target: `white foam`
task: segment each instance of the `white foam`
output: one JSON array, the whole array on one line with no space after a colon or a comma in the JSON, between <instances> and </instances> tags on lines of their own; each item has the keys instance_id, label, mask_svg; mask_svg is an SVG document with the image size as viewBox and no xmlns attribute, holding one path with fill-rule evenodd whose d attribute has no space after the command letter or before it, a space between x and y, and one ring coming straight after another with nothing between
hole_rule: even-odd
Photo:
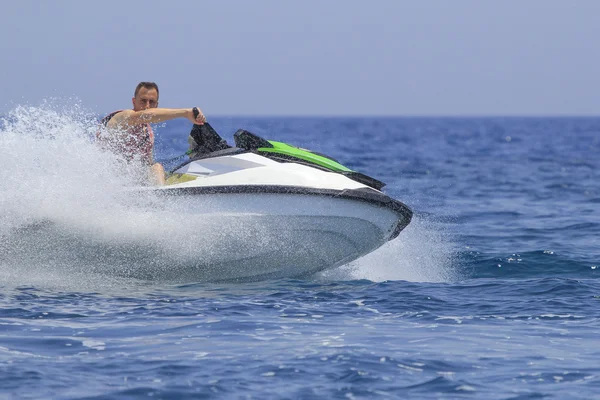
<instances>
[{"instance_id":1,"label":"white foam","mask_svg":"<svg viewBox=\"0 0 600 400\"><path fill-rule=\"evenodd\" d=\"M97 125L94 117L84 113L77 105L62 112L55 110L49 105L42 107L18 107L0 122L0 183L0 206L2 210L1 234L27 223L44 219L77 223L91 215L112 209L114 196L125 185L131 182L132 177L118 172L119 162L114 155L102 151L92 140Z\"/></svg>"},{"instance_id":2,"label":"white foam","mask_svg":"<svg viewBox=\"0 0 600 400\"><path fill-rule=\"evenodd\" d=\"M384 245L379 249L347 265L332 271L327 271L322 274L325 279L347 280L358 279L366 279L376 282L380 282L388 280L402 280L414 282L447 282L459 279L460 272L456 268L455 258L457 253L452 236L440 223L424 219L418 215L414 215L410 224L402 231L398 237Z\"/></svg>"},{"instance_id":3,"label":"white foam","mask_svg":"<svg viewBox=\"0 0 600 400\"><path fill-rule=\"evenodd\" d=\"M18 106L0 121L0 245L0 282L62 284L72 283L76 287L88 283L93 278L86 272L105 263L102 252L93 253L94 246L107 248L117 242L121 245L133 244L153 250L150 254L131 254L130 259L145 259L172 249L185 257L189 243L181 239L194 228L186 225L185 216L172 213L165 219L150 196L128 191L146 171L138 170L134 167L124 168L121 160L115 155L105 151L95 144L94 138L98 125L96 117L76 105L63 108L48 103L38 107ZM165 236L159 227L171 232L184 231L179 235ZM88 245L87 254L76 254L82 249L81 243ZM51 225L52 229L33 229L46 224ZM205 234L204 238L209 244L211 235ZM97 283L107 281L103 276Z\"/></svg>"}]
</instances>

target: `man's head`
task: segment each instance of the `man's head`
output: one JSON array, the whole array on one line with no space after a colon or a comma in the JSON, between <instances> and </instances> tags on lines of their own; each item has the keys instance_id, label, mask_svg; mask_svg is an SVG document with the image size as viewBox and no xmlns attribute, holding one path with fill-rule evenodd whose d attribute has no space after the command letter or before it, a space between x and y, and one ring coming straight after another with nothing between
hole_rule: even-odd
<instances>
[{"instance_id":1,"label":"man's head","mask_svg":"<svg viewBox=\"0 0 600 400\"><path fill-rule=\"evenodd\" d=\"M145 110L149 108L154 108L158 107L159 91L157 84L153 82L140 82L137 86L134 93L134 97L132 98L133 108L134 111L138 111Z\"/></svg>"}]
</instances>

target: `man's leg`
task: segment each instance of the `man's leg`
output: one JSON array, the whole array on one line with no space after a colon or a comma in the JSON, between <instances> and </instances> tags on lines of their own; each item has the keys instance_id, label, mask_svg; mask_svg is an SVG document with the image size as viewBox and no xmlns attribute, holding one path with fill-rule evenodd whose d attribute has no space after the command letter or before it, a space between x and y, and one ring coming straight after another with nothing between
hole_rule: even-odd
<instances>
[{"instance_id":1,"label":"man's leg","mask_svg":"<svg viewBox=\"0 0 600 400\"><path fill-rule=\"evenodd\" d=\"M156 163L151 166L150 175L150 180L152 184L157 185L164 185L165 183L165 173L164 168L160 163Z\"/></svg>"}]
</instances>

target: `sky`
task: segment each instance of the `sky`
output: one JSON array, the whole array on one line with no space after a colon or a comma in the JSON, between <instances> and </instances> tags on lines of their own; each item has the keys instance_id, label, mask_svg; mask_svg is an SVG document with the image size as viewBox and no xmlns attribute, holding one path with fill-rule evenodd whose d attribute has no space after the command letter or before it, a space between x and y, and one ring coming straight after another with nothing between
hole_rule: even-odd
<instances>
[{"instance_id":1,"label":"sky","mask_svg":"<svg viewBox=\"0 0 600 400\"><path fill-rule=\"evenodd\" d=\"M199 106L207 116L218 115L461 116L525 116L599 115L600 107L599 73L600 69L600 1L592 0L451 0L279 0L65 1L6 0L2 5L0 28L0 115L19 105L37 105L45 99L61 99L80 103L86 109L99 114L130 107L134 88L139 81L156 81L160 88L160 107L174 108Z\"/></svg>"}]
</instances>

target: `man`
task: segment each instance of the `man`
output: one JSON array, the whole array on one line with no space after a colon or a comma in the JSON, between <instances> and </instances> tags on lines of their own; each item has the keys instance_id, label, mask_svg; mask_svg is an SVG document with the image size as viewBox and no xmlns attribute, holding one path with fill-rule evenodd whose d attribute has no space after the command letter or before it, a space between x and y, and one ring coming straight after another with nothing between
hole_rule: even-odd
<instances>
[{"instance_id":1,"label":"man","mask_svg":"<svg viewBox=\"0 0 600 400\"><path fill-rule=\"evenodd\" d=\"M99 134L98 139L109 144L110 148L119 153L129 162L138 161L149 167L149 173L150 181L154 184L161 185L165 184L165 174L164 167L159 163L155 163L153 159L154 135L150 123L158 123L177 118L186 118L195 124L202 125L207 120L199 108L174 109L158 108L159 92L158 86L153 82L140 82L136 88L132 99L133 109L116 111L103 118L101 122L108 132L108 137ZM198 115L194 117L194 109L198 110Z\"/></svg>"}]
</instances>

